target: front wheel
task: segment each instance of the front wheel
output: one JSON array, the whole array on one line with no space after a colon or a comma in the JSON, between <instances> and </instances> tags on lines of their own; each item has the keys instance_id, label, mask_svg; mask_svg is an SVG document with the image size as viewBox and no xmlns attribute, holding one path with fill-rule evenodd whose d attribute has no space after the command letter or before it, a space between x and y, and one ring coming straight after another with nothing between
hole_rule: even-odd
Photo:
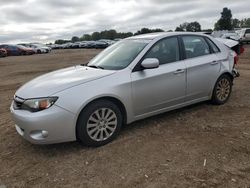
<instances>
[{"instance_id":1,"label":"front wheel","mask_svg":"<svg viewBox=\"0 0 250 188\"><path fill-rule=\"evenodd\" d=\"M231 77L227 75L222 75L217 81L214 88L212 98L212 103L219 105L221 105L227 102L231 94L233 82Z\"/></svg>"},{"instance_id":2,"label":"front wheel","mask_svg":"<svg viewBox=\"0 0 250 188\"><path fill-rule=\"evenodd\" d=\"M101 146L106 144L112 141L118 134L121 128L122 124L122 117L120 109L113 103L109 101L105 100L99 100L97 101L92 103L85 108L80 114L77 123L76 130L76 134L79 141L84 145L94 147Z\"/></svg>"}]
</instances>

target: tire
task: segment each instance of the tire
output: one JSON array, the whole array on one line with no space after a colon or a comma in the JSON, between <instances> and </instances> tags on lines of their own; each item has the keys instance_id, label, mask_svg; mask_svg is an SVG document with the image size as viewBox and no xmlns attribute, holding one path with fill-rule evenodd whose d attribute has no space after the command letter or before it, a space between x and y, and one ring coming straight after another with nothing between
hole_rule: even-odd
<instances>
[{"instance_id":1,"label":"tire","mask_svg":"<svg viewBox=\"0 0 250 188\"><path fill-rule=\"evenodd\" d=\"M216 83L214 87L212 98L212 103L217 105L221 105L226 103L230 97L232 90L233 80L229 75L223 74L225 75L220 76Z\"/></svg>"},{"instance_id":2,"label":"tire","mask_svg":"<svg viewBox=\"0 0 250 188\"><path fill-rule=\"evenodd\" d=\"M96 147L104 145L112 141L119 134L122 124L122 115L120 109L114 103L107 100L99 100L92 103L85 108L79 115L76 127L76 134L77 138L83 145L91 147ZM97 117L99 113L99 118Z\"/></svg>"},{"instance_id":3,"label":"tire","mask_svg":"<svg viewBox=\"0 0 250 188\"><path fill-rule=\"evenodd\" d=\"M41 54L41 50L37 50L37 53L40 54Z\"/></svg>"}]
</instances>

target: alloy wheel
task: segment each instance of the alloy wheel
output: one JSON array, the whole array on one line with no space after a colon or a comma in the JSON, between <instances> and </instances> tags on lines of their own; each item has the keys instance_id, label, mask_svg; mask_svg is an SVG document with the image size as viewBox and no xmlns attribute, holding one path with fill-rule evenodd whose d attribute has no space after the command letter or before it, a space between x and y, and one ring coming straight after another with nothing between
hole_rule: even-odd
<instances>
[{"instance_id":1,"label":"alloy wheel","mask_svg":"<svg viewBox=\"0 0 250 188\"><path fill-rule=\"evenodd\" d=\"M227 100L228 96L229 98L231 86L229 80L225 78L224 78L222 79L218 82L216 90L216 94L217 98L221 101L223 101Z\"/></svg>"},{"instance_id":2,"label":"alloy wheel","mask_svg":"<svg viewBox=\"0 0 250 188\"><path fill-rule=\"evenodd\" d=\"M96 141L103 141L107 139L112 136L116 129L117 125L117 117L115 113L112 109L108 108L102 108L98 109L91 114L87 122L87 132L90 138Z\"/></svg>"}]
</instances>

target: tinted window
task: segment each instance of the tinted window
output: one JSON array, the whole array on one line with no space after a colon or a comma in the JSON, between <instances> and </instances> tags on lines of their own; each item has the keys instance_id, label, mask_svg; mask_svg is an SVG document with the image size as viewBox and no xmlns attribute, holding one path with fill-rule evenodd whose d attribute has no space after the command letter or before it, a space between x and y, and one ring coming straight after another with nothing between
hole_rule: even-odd
<instances>
[{"instance_id":1,"label":"tinted window","mask_svg":"<svg viewBox=\"0 0 250 188\"><path fill-rule=\"evenodd\" d=\"M13 50L17 50L18 49L14 46L9 46L9 49Z\"/></svg>"},{"instance_id":2,"label":"tinted window","mask_svg":"<svg viewBox=\"0 0 250 188\"><path fill-rule=\"evenodd\" d=\"M250 29L247 29L246 32L247 34L250 33Z\"/></svg>"},{"instance_id":3,"label":"tinted window","mask_svg":"<svg viewBox=\"0 0 250 188\"><path fill-rule=\"evenodd\" d=\"M210 54L209 46L208 45L203 37L197 36L184 36L183 38L184 46L186 54L186 58L192 58L201 56L205 55Z\"/></svg>"},{"instance_id":4,"label":"tinted window","mask_svg":"<svg viewBox=\"0 0 250 188\"><path fill-rule=\"evenodd\" d=\"M155 44L149 51L144 58L157 58L161 64L169 63L178 61L179 59L179 52L178 39L175 37L170 38L164 39Z\"/></svg>"},{"instance_id":5,"label":"tinted window","mask_svg":"<svg viewBox=\"0 0 250 188\"><path fill-rule=\"evenodd\" d=\"M216 53L220 52L219 48L214 44L215 43L210 40L211 39L206 38L207 41L210 46L213 50L214 53Z\"/></svg>"}]
</instances>

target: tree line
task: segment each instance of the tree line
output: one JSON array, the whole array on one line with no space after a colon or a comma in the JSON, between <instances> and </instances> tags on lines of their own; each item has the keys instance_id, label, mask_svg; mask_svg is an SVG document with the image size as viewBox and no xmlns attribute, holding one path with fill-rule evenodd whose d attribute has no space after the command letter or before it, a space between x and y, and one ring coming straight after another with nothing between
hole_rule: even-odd
<instances>
[{"instance_id":1,"label":"tree line","mask_svg":"<svg viewBox=\"0 0 250 188\"><path fill-rule=\"evenodd\" d=\"M130 37L136 35L149 33L158 32L164 32L164 30L159 28L153 29L145 28L143 28L134 33L130 32L118 32L114 29L101 31L102 32L94 32L91 34L83 34L81 37L75 36L72 37L71 40L66 40L60 39L55 41L55 44L63 44L67 42L89 41L92 40L108 39L113 40L119 38L125 38ZM226 7L222 10L220 19L214 24L214 29L215 30L232 30L235 28L243 28L250 27L250 18L247 18L240 20L236 18L233 18L231 10ZM175 31L202 32L200 31L208 32L212 32L213 30L213 29L208 29L202 30L200 23L196 21L192 22L186 22L181 24L177 27L176 27ZM173 30L169 30L170 33Z\"/></svg>"}]
</instances>

